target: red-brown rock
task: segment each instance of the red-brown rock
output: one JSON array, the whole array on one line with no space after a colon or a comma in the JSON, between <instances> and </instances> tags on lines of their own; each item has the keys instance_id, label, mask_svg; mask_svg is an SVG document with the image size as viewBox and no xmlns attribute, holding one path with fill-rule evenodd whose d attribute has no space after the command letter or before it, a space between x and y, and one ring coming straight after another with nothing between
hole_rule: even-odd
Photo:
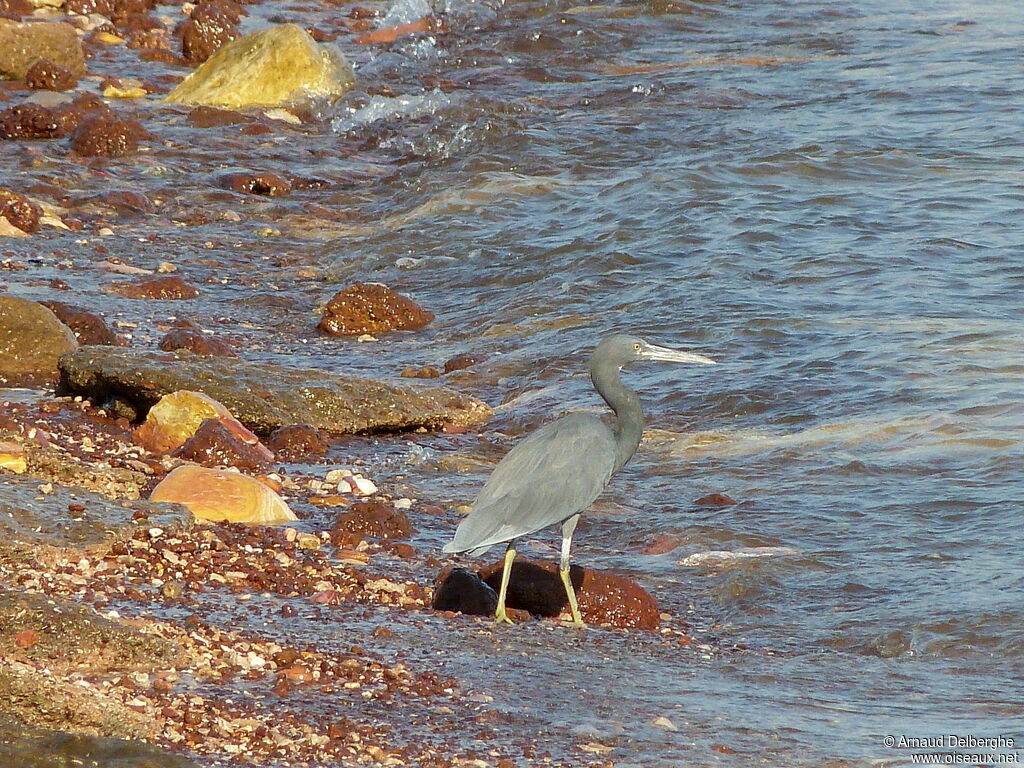
<instances>
[{"instance_id":1,"label":"red-brown rock","mask_svg":"<svg viewBox=\"0 0 1024 768\"><path fill-rule=\"evenodd\" d=\"M403 378L413 378L430 379L437 378L441 375L441 371L437 368L433 366L429 366L415 367L411 366L402 370L400 376Z\"/></svg>"},{"instance_id":2,"label":"red-brown rock","mask_svg":"<svg viewBox=\"0 0 1024 768\"><path fill-rule=\"evenodd\" d=\"M376 501L361 501L353 504L349 511L339 516L331 530L331 538L333 545L341 547L352 547L368 537L387 539L405 538L415 532L407 516L387 503Z\"/></svg>"},{"instance_id":3,"label":"red-brown rock","mask_svg":"<svg viewBox=\"0 0 1024 768\"><path fill-rule=\"evenodd\" d=\"M274 459L274 454L259 442L252 443L244 440L230 430L224 422L216 418L210 418L203 422L193 436L171 455L207 466L230 466L253 471L263 471Z\"/></svg>"},{"instance_id":4,"label":"red-brown rock","mask_svg":"<svg viewBox=\"0 0 1024 768\"><path fill-rule=\"evenodd\" d=\"M182 55L188 61L194 64L202 63L226 43L238 37L237 25L242 12L240 6L229 0L203 0L193 10L190 18L181 25L180 30L182 37Z\"/></svg>"},{"instance_id":5,"label":"red-brown rock","mask_svg":"<svg viewBox=\"0 0 1024 768\"><path fill-rule=\"evenodd\" d=\"M72 329L80 345L122 345L121 341L100 316L78 307L57 301L40 302L54 313L58 319Z\"/></svg>"},{"instance_id":6,"label":"red-brown rock","mask_svg":"<svg viewBox=\"0 0 1024 768\"><path fill-rule=\"evenodd\" d=\"M62 138L65 134L65 129L57 112L36 104L29 103L15 106L0 111L0 138L14 140L33 140Z\"/></svg>"},{"instance_id":7,"label":"red-brown rock","mask_svg":"<svg viewBox=\"0 0 1024 768\"><path fill-rule=\"evenodd\" d=\"M0 187L0 215L8 220L12 225L25 232L31 233L39 230L39 221L42 210L25 196Z\"/></svg>"},{"instance_id":8,"label":"red-brown rock","mask_svg":"<svg viewBox=\"0 0 1024 768\"><path fill-rule=\"evenodd\" d=\"M632 580L614 573L573 565L570 569L570 577L584 622L623 628L656 629L660 619L657 604L653 596ZM542 562L517 558L513 564L506 600L508 607L523 609L540 616L557 616L568 611L568 600L555 563ZM500 586L503 561L481 570L479 576L496 591Z\"/></svg>"},{"instance_id":9,"label":"red-brown rock","mask_svg":"<svg viewBox=\"0 0 1024 768\"><path fill-rule=\"evenodd\" d=\"M234 349L222 340L198 330L187 328L177 328L168 332L160 341L158 345L161 350L168 351L183 349L190 351L194 354L208 356L239 357Z\"/></svg>"},{"instance_id":10,"label":"red-brown rock","mask_svg":"<svg viewBox=\"0 0 1024 768\"><path fill-rule=\"evenodd\" d=\"M29 67L25 78L27 87L37 90L64 91L73 89L78 83L78 78L69 70L46 59L39 59Z\"/></svg>"},{"instance_id":11,"label":"red-brown rock","mask_svg":"<svg viewBox=\"0 0 1024 768\"><path fill-rule=\"evenodd\" d=\"M221 187L234 191L249 194L274 197L284 196L290 193L293 185L286 179L273 173L240 173L229 173L222 176L218 180Z\"/></svg>"},{"instance_id":12,"label":"red-brown rock","mask_svg":"<svg viewBox=\"0 0 1024 768\"><path fill-rule=\"evenodd\" d=\"M645 555L659 555L667 553L681 546L684 541L682 537L675 534L660 534L645 545L640 552Z\"/></svg>"},{"instance_id":13,"label":"red-brown rock","mask_svg":"<svg viewBox=\"0 0 1024 768\"><path fill-rule=\"evenodd\" d=\"M431 608L441 611L453 611L473 615L493 615L497 608L498 597L496 592L476 574L466 569L447 565L442 570L435 581L433 598Z\"/></svg>"},{"instance_id":14,"label":"red-brown rock","mask_svg":"<svg viewBox=\"0 0 1024 768\"><path fill-rule=\"evenodd\" d=\"M114 0L66 0L66 8L69 13L84 15L88 15L94 13L110 18L114 12Z\"/></svg>"},{"instance_id":15,"label":"red-brown rock","mask_svg":"<svg viewBox=\"0 0 1024 768\"><path fill-rule=\"evenodd\" d=\"M187 118L190 125L200 128L205 128L247 123L251 118L236 111L223 109L207 106L196 106L189 114Z\"/></svg>"},{"instance_id":16,"label":"red-brown rock","mask_svg":"<svg viewBox=\"0 0 1024 768\"><path fill-rule=\"evenodd\" d=\"M287 461L299 461L314 457L323 456L328 453L329 446L317 429L306 425L290 425L275 430L268 438L267 445L279 459Z\"/></svg>"},{"instance_id":17,"label":"red-brown rock","mask_svg":"<svg viewBox=\"0 0 1024 768\"><path fill-rule=\"evenodd\" d=\"M194 298L199 295L199 291L193 286L177 276L162 276L164 277L146 278L133 282L116 284L113 289L116 293L129 298L137 298L175 300Z\"/></svg>"},{"instance_id":18,"label":"red-brown rock","mask_svg":"<svg viewBox=\"0 0 1024 768\"><path fill-rule=\"evenodd\" d=\"M385 285L374 283L356 283L336 294L326 306L319 326L320 330L333 335L353 335L384 332L395 330L418 330L429 324L435 316L410 299L395 292Z\"/></svg>"},{"instance_id":19,"label":"red-brown rock","mask_svg":"<svg viewBox=\"0 0 1024 768\"><path fill-rule=\"evenodd\" d=\"M99 156L120 157L138 150L139 140L148 134L138 121L130 118L125 119L112 115L97 112L86 115L79 123L72 136L71 147L76 154L83 156Z\"/></svg>"}]
</instances>

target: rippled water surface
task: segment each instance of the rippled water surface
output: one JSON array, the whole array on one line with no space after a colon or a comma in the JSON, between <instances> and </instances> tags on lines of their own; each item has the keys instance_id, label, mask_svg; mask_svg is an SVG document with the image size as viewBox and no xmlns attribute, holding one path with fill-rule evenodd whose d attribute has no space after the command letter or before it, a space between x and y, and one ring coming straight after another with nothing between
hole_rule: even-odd
<instances>
[{"instance_id":1,"label":"rippled water surface","mask_svg":"<svg viewBox=\"0 0 1024 768\"><path fill-rule=\"evenodd\" d=\"M364 91L350 95L325 131L267 140L262 167L324 177L332 187L284 202L246 203L244 220L160 232L181 253L179 265L208 258L265 265L251 283L207 292L207 316L227 316L254 339L253 357L387 374L470 351L488 360L447 380L502 407L484 436L352 444L383 479L424 498L467 503L510 440L566 410L600 405L583 373L586 354L603 332L621 329L716 357L717 368L637 367L627 378L645 397L650 429L639 452L576 531L576 561L631 572L716 647L745 646L743 654L684 651L643 638L611 639L530 626L496 639L470 624L444 628L436 617L406 619L398 634L433 662L488 693L529 732L603 745L618 765L902 764L910 753L883 746L884 734L1014 736L1024 745L1024 559L1020 546L1024 451L1024 259L1024 152L1021 141L1023 13L1013 2L751 2L453 2L438 10L450 32L372 51L341 42L357 63ZM367 278L387 282L437 312L430 330L363 345L313 337L311 307L333 288L300 275L310 265L338 283ZM125 181L214 207L225 197L209 191L208 176L225 166L213 139L188 162L157 151L150 166L130 166ZM527 544L533 555L555 557L556 535L543 533ZM663 533L680 538L670 554L644 555L644 547ZM708 509L693 502L712 491L733 496L736 506ZM416 544L438 549L448 531L425 526ZM163 137L186 136L181 116L164 118ZM701 556L745 548L773 548L760 557ZM281 230L273 241L252 236L264 222ZM663 715L677 730L651 724Z\"/></svg>"}]
</instances>

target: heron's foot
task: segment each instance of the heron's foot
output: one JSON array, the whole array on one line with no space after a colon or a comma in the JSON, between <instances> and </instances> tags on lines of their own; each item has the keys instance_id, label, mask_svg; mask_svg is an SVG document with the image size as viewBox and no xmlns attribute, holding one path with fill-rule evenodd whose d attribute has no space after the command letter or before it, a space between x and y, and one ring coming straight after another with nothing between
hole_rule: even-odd
<instances>
[{"instance_id":1,"label":"heron's foot","mask_svg":"<svg viewBox=\"0 0 1024 768\"><path fill-rule=\"evenodd\" d=\"M495 613L495 620L497 624L506 623L512 625L515 623L508 615L505 610L503 606L497 609Z\"/></svg>"},{"instance_id":2,"label":"heron's foot","mask_svg":"<svg viewBox=\"0 0 1024 768\"><path fill-rule=\"evenodd\" d=\"M562 619L562 624L568 626L572 626L577 628L584 629L588 626L579 615L571 618L566 618Z\"/></svg>"}]
</instances>

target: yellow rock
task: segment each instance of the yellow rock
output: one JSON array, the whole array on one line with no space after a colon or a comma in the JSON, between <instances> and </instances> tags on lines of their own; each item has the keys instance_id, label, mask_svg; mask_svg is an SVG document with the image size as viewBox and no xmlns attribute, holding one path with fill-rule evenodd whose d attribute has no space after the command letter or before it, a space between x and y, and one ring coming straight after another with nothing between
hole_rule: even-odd
<instances>
[{"instance_id":1,"label":"yellow rock","mask_svg":"<svg viewBox=\"0 0 1024 768\"><path fill-rule=\"evenodd\" d=\"M105 32L99 32L94 35L94 39L99 42L109 45L121 44L125 43L125 39L111 33Z\"/></svg>"},{"instance_id":2,"label":"yellow rock","mask_svg":"<svg viewBox=\"0 0 1024 768\"><path fill-rule=\"evenodd\" d=\"M102 93L104 98L123 99L130 99L141 98L147 95L148 91L144 88L140 87L128 87L122 88L113 85L105 87Z\"/></svg>"},{"instance_id":3,"label":"yellow rock","mask_svg":"<svg viewBox=\"0 0 1024 768\"><path fill-rule=\"evenodd\" d=\"M5 441L0 443L0 469L4 469L18 474L22 474L27 470L27 466L24 449L19 443Z\"/></svg>"},{"instance_id":4,"label":"yellow rock","mask_svg":"<svg viewBox=\"0 0 1024 768\"><path fill-rule=\"evenodd\" d=\"M229 471L205 468L197 465L186 465L177 468L167 475L153 490L149 500L157 502L173 502L185 505L196 518L204 520L237 522L260 525L273 525L294 521L298 519L285 502L276 492L254 478Z\"/></svg>"},{"instance_id":5,"label":"yellow rock","mask_svg":"<svg viewBox=\"0 0 1024 768\"><path fill-rule=\"evenodd\" d=\"M284 24L257 31L226 44L198 68L166 97L167 102L234 108L254 106L268 107L302 103L313 97L337 98L354 85L354 74L351 66L340 52L318 44L297 24Z\"/></svg>"},{"instance_id":6,"label":"yellow rock","mask_svg":"<svg viewBox=\"0 0 1024 768\"><path fill-rule=\"evenodd\" d=\"M217 418L223 420L234 419L227 408L217 401L201 393L182 390L163 396L150 410L145 421L134 433L134 440L151 452L162 453L173 451L182 445L193 436L203 421L209 418Z\"/></svg>"}]
</instances>

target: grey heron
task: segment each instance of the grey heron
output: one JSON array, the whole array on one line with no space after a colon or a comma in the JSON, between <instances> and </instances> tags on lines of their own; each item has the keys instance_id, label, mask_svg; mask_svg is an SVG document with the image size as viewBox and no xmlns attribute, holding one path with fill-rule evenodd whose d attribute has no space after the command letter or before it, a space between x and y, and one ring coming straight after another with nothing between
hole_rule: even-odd
<instances>
[{"instance_id":1,"label":"grey heron","mask_svg":"<svg viewBox=\"0 0 1024 768\"><path fill-rule=\"evenodd\" d=\"M494 469L468 514L443 550L448 553L468 552L473 556L480 556L495 544L507 543L496 615L497 622L513 623L505 611L505 600L517 538L560 523L562 531L560 570L574 625L584 626L569 575L571 539L582 512L598 497L614 473L621 469L637 451L644 426L644 415L638 394L621 383L620 372L625 365L647 360L697 364L715 364L713 360L697 354L657 346L631 335L615 334L603 339L591 355L588 366L593 386L617 416L613 427L595 415L573 412L541 428L513 447Z\"/></svg>"}]
</instances>

